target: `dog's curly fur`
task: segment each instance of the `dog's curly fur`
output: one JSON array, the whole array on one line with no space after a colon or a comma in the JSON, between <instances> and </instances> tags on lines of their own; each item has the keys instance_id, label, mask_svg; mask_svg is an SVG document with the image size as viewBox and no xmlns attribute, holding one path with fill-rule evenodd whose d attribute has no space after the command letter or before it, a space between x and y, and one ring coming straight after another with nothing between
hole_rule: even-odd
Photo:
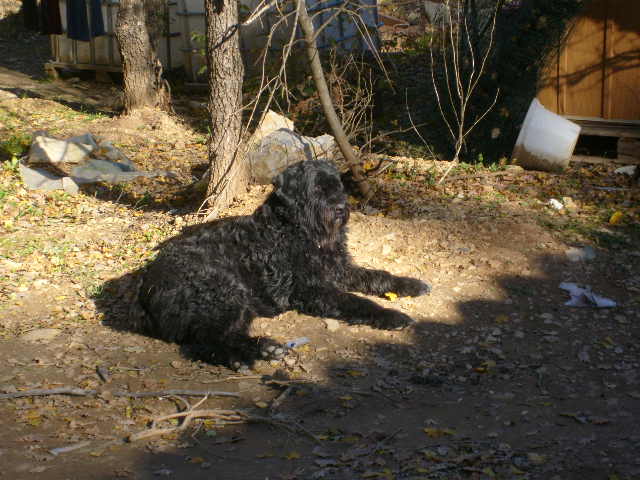
<instances>
[{"instance_id":1,"label":"dog's curly fur","mask_svg":"<svg viewBox=\"0 0 640 480\"><path fill-rule=\"evenodd\" d=\"M399 329L413 323L412 319L399 311L384 308L369 300L346 292L353 291L382 296L388 291L404 296L415 296L428 293L431 286L417 279L394 276L387 272L362 268L353 264L346 246L346 226L349 214L346 194L335 166L323 161L307 161L290 166L274 179L274 190L265 202L250 216L229 218L192 227L165 245L144 273L139 295L139 302L145 313L139 328L157 337L182 344L196 344L202 346L207 354L224 361L241 360L250 364L257 358L282 358L285 348L270 339L256 340L248 336L250 322L257 316L271 317L292 309L311 315L338 318L353 324L365 323L383 329Z\"/></svg>"}]
</instances>

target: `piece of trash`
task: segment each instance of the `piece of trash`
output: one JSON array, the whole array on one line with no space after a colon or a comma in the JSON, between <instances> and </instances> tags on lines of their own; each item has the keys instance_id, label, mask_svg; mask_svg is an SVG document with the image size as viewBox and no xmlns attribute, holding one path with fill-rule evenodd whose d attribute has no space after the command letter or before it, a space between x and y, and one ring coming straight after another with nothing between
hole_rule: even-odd
<instances>
[{"instance_id":1,"label":"piece of trash","mask_svg":"<svg viewBox=\"0 0 640 480\"><path fill-rule=\"evenodd\" d=\"M518 165L530 170L555 171L561 171L568 167L581 130L580 126L546 109L537 99L533 99L524 120L516 141L512 156Z\"/></svg>"},{"instance_id":2,"label":"piece of trash","mask_svg":"<svg viewBox=\"0 0 640 480\"><path fill-rule=\"evenodd\" d=\"M565 253L569 260L573 262L586 261L592 260L596 258L596 253L594 249L590 246L586 246L581 248L572 248L568 249Z\"/></svg>"},{"instance_id":3,"label":"piece of trash","mask_svg":"<svg viewBox=\"0 0 640 480\"><path fill-rule=\"evenodd\" d=\"M54 456L58 456L59 454L66 453L83 448L90 445L92 443L89 441L85 441L63 447L55 448L48 451Z\"/></svg>"},{"instance_id":4,"label":"piece of trash","mask_svg":"<svg viewBox=\"0 0 640 480\"><path fill-rule=\"evenodd\" d=\"M173 474L173 470L166 468L162 468L153 472L153 475L158 476L170 476Z\"/></svg>"},{"instance_id":5,"label":"piece of trash","mask_svg":"<svg viewBox=\"0 0 640 480\"><path fill-rule=\"evenodd\" d=\"M548 205L552 208L556 210L561 210L565 207L564 206L559 200L553 198L549 200L550 201L546 204Z\"/></svg>"},{"instance_id":6,"label":"piece of trash","mask_svg":"<svg viewBox=\"0 0 640 480\"><path fill-rule=\"evenodd\" d=\"M293 349L306 344L310 342L310 339L307 337L300 337L285 343L285 347L288 349Z\"/></svg>"},{"instance_id":7,"label":"piece of trash","mask_svg":"<svg viewBox=\"0 0 640 480\"><path fill-rule=\"evenodd\" d=\"M639 167L635 165L629 165L622 167L618 168L613 172L617 174L622 174L630 176L632 176L636 173L636 169Z\"/></svg>"},{"instance_id":8,"label":"piece of trash","mask_svg":"<svg viewBox=\"0 0 640 480\"><path fill-rule=\"evenodd\" d=\"M66 140L61 140L48 136L46 131L36 131L33 136L33 140L27 158L27 162L31 164L46 163L55 164L63 162L68 163L79 163L84 160L97 148L97 144L91 134L86 134L70 138Z\"/></svg>"},{"instance_id":9,"label":"piece of trash","mask_svg":"<svg viewBox=\"0 0 640 480\"><path fill-rule=\"evenodd\" d=\"M122 152L107 141L99 142L89 133L64 140L60 140L47 136L46 132L35 132L34 139L27 156L20 160L20 172L24 183L29 189L54 190L63 190L71 194L78 194L80 184L101 182L114 183L127 182L139 177L175 176L171 172L159 170L149 171L140 171ZM33 165L55 166L55 173L45 168L35 168Z\"/></svg>"},{"instance_id":10,"label":"piece of trash","mask_svg":"<svg viewBox=\"0 0 640 480\"><path fill-rule=\"evenodd\" d=\"M589 286L581 287L574 283L564 282L558 286L562 289L568 291L572 298L564 304L565 306L576 307L612 308L617 306L616 302L612 300L593 293Z\"/></svg>"}]
</instances>

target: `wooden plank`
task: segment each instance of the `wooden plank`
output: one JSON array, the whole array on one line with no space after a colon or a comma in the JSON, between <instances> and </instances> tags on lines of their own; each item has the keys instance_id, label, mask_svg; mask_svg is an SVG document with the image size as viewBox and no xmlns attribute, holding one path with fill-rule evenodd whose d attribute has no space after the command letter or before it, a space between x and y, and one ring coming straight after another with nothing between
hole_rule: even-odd
<instances>
[{"instance_id":1,"label":"wooden plank","mask_svg":"<svg viewBox=\"0 0 640 480\"><path fill-rule=\"evenodd\" d=\"M608 0L608 21L610 33L606 47L606 75L609 89L604 118L613 119L640 120L640 2L624 0Z\"/></svg>"},{"instance_id":2,"label":"wooden plank","mask_svg":"<svg viewBox=\"0 0 640 480\"><path fill-rule=\"evenodd\" d=\"M608 158L593 156L577 155L573 155L570 160L570 163L576 163L599 164L623 164L627 165L634 164L640 164L640 159L634 159L629 156L629 159L613 158Z\"/></svg>"},{"instance_id":3,"label":"wooden plank","mask_svg":"<svg viewBox=\"0 0 640 480\"><path fill-rule=\"evenodd\" d=\"M541 86L537 96L538 100L549 110L555 113L559 113L558 95L559 97L559 51L555 51L547 60L546 65L541 73L540 86Z\"/></svg>"},{"instance_id":4,"label":"wooden plank","mask_svg":"<svg viewBox=\"0 0 640 480\"><path fill-rule=\"evenodd\" d=\"M593 0L587 8L584 14L574 22L560 57L560 89L559 109L561 114L599 117L603 117L603 97L604 63L603 53L606 33L605 29L606 9L607 4L605 0Z\"/></svg>"},{"instance_id":5,"label":"wooden plank","mask_svg":"<svg viewBox=\"0 0 640 480\"><path fill-rule=\"evenodd\" d=\"M619 138L617 145L617 155L619 159L635 159L636 161L640 161L640 139L636 138Z\"/></svg>"},{"instance_id":6,"label":"wooden plank","mask_svg":"<svg viewBox=\"0 0 640 480\"><path fill-rule=\"evenodd\" d=\"M565 116L581 126L581 135L607 136L612 137L619 137L640 138L640 123L635 122L617 121L610 121L594 118L584 118L572 116Z\"/></svg>"}]
</instances>

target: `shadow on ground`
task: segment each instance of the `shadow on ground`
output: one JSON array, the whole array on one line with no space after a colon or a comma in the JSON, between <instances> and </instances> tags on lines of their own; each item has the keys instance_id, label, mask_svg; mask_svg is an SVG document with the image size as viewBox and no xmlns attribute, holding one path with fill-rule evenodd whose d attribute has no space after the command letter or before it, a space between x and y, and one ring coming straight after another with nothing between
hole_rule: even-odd
<instances>
[{"instance_id":1,"label":"shadow on ground","mask_svg":"<svg viewBox=\"0 0 640 480\"><path fill-rule=\"evenodd\" d=\"M343 325L334 334L327 331L322 320L293 313L265 321L269 329L287 337L310 336L311 348L297 354L296 364L256 379L225 384L242 392L242 398L235 406L263 415L266 410L255 407L257 399L273 399L286 390L286 397L272 415L293 425L297 422L318 438L318 442L279 428L259 424L188 432L176 442L155 441L127 452L128 461L120 469L104 464L114 474L147 479L170 473L178 478L260 479L449 478L605 478L612 475L631 479L640 472L637 456L640 424L632 412L638 409L640 377L636 374L640 351L634 339L640 334L638 323L630 320L639 313L619 284L622 279L615 271L603 271L615 255L603 253L594 265L571 264L562 253L529 254L526 264L509 265L509 253L503 250L498 269L477 281L465 276L473 258L449 278L434 282L434 294L406 307L420 323L411 332L391 333ZM558 285L562 281L579 281L587 279L597 292L615 299L628 306L610 310L568 309L562 305L568 299ZM112 291L128 291L128 275L105 288L104 321L123 322L123 304ZM532 246L512 242L509 249L518 254Z\"/></svg>"}]
</instances>

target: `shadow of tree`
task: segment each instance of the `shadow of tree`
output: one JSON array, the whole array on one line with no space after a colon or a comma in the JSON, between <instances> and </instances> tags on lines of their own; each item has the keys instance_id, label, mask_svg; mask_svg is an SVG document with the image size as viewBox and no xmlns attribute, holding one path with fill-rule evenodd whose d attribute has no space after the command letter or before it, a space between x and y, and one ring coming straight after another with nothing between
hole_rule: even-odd
<instances>
[{"instance_id":1,"label":"shadow of tree","mask_svg":"<svg viewBox=\"0 0 640 480\"><path fill-rule=\"evenodd\" d=\"M528 244L505 237L501 251L493 255L499 265L484 276L465 277L473 263L466 261L435 285L434 294L412 310L420 323L410 332L388 333L364 327L341 327L337 332L327 333L315 318L289 314L283 327L285 336L311 336L311 349L299 353L296 365L282 368L289 379L271 384L269 374L261 378L262 392L230 382L219 388L247 388L247 394L237 402L237 408L254 409L255 397L272 399L289 388L276 414L284 421L296 421L319 438L318 443L266 425L229 426L212 435L200 430L185 435L177 442L188 449L168 448L166 442L154 441L131 452L127 467L139 478L154 478L164 472L190 478L235 478L332 479L375 478L415 479L422 478L553 478L601 478L611 474L630 475L635 461L630 442L640 426L638 418L631 414L637 406L634 393L640 383L635 369L640 351L634 340L640 332L638 322L628 321L639 313L622 284L627 273L606 267L615 263L616 252L601 252L593 264L571 264L561 252L535 251L536 237ZM588 282L597 292L615 299L627 308L610 310L570 309L563 306L566 296L557 286L562 281ZM126 330L127 302L135 272L109 282L98 305L107 322ZM527 255L524 264L509 264L510 252ZM265 321L277 330L281 318Z\"/></svg>"}]
</instances>

